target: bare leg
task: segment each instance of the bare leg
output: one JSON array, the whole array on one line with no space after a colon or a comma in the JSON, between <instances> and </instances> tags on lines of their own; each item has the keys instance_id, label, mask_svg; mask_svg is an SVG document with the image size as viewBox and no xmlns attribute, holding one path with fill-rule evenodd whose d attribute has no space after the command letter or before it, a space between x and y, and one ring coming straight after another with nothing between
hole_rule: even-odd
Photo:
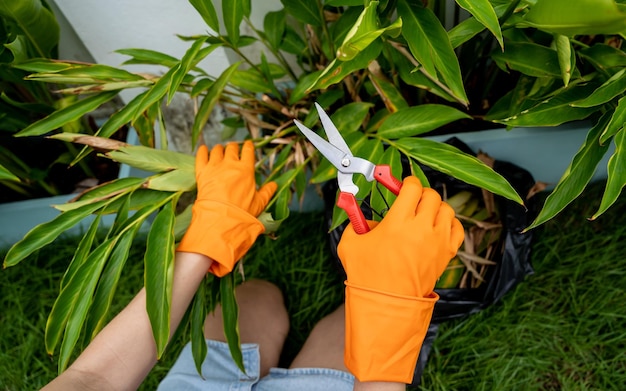
<instances>
[{"instance_id":1,"label":"bare leg","mask_svg":"<svg viewBox=\"0 0 626 391\"><path fill-rule=\"evenodd\" d=\"M289 330L289 319L284 303L282 294L278 287L269 282L260 280L249 280L236 288L236 296L239 309L239 326L241 343L255 343L259 344L261 362L260 375L264 376L269 373L269 369L278 365L279 360L283 345ZM214 313L208 315L205 324L205 336L209 339L225 342L222 320L221 308L218 304Z\"/></svg>"},{"instance_id":2,"label":"bare leg","mask_svg":"<svg viewBox=\"0 0 626 391\"><path fill-rule=\"evenodd\" d=\"M313 329L301 350L292 362L290 368L328 368L348 371L343 360L345 340L345 309L343 304L339 308L319 321Z\"/></svg>"}]
</instances>

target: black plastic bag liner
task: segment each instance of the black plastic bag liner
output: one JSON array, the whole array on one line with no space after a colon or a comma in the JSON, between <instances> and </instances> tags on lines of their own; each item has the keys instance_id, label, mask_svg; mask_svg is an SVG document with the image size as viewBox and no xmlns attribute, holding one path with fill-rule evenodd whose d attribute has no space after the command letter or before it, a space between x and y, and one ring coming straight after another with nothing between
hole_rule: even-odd
<instances>
[{"instance_id":1,"label":"black plastic bag liner","mask_svg":"<svg viewBox=\"0 0 626 391\"><path fill-rule=\"evenodd\" d=\"M435 289L441 299L436 303L430 328L423 344L416 370L413 384L418 384L440 323L447 320L461 318L477 312L496 302L533 272L530 257L532 237L532 231L521 233L535 219L540 206L537 197L524 200L526 208L514 202L499 196L494 197L500 213L502 228L500 243L501 251L492 259L497 264L490 267L483 284L477 289ZM533 177L528 171L508 162L495 161L493 169L508 180L523 199L535 184ZM447 175L423 166L421 167L433 188L442 194L445 186L447 194L453 195L462 190L481 193L481 189L467 184ZM338 187L336 181L329 181L324 187L327 223L330 227ZM329 233L329 242L338 272L345 274L337 254L337 246L347 222ZM456 138L451 138L445 142L469 154L476 155L468 146ZM371 211L362 204L362 209L367 219L371 218ZM406 176L410 172L406 164L404 170Z\"/></svg>"}]
</instances>

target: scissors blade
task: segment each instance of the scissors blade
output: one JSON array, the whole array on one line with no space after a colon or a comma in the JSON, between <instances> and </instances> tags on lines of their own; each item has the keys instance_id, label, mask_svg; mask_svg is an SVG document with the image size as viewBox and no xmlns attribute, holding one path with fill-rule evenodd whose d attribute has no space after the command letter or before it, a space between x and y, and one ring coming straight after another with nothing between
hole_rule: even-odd
<instances>
[{"instance_id":1,"label":"scissors blade","mask_svg":"<svg viewBox=\"0 0 626 391\"><path fill-rule=\"evenodd\" d=\"M333 165L339 169L343 168L342 164L342 160L346 155L346 153L322 138L314 132L305 126L297 120L294 120L294 122L299 129L307 138Z\"/></svg>"},{"instance_id":2,"label":"scissors blade","mask_svg":"<svg viewBox=\"0 0 626 391\"><path fill-rule=\"evenodd\" d=\"M339 149L352 156L352 152L341 135L336 127L328 115L316 101L315 104L317 110L323 127L330 143Z\"/></svg>"}]
</instances>

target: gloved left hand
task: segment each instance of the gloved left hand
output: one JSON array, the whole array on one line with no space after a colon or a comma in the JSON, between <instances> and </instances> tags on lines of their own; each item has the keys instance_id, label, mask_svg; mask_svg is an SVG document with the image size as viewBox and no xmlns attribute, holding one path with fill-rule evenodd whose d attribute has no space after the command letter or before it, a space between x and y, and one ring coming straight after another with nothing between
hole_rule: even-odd
<instances>
[{"instance_id":1,"label":"gloved left hand","mask_svg":"<svg viewBox=\"0 0 626 391\"><path fill-rule=\"evenodd\" d=\"M254 147L251 141L245 141L241 150L241 158L237 143L229 143L225 149L222 145L216 145L209 155L206 146L200 146L196 155L195 172L198 192L196 200L192 208L192 219L188 229L178 246L177 251L198 253L206 255L214 261L208 271L220 277L232 271L235 264L249 249L257 238L264 230L263 225L256 217L264 210L277 188L276 182L269 182L257 191L254 168L255 161Z\"/></svg>"}]
</instances>

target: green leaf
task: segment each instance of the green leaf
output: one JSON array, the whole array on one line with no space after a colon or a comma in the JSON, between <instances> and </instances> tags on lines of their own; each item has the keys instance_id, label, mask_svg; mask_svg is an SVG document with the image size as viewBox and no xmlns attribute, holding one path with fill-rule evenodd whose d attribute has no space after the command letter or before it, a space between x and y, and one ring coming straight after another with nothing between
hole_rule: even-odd
<instances>
[{"instance_id":1,"label":"green leaf","mask_svg":"<svg viewBox=\"0 0 626 391\"><path fill-rule=\"evenodd\" d=\"M209 88L201 104L195 117L195 120L192 129L192 146L195 146L199 136L202 130L208 121L215 105L218 101L222 92L226 86L235 70L239 67L240 62L233 64L225 70Z\"/></svg>"},{"instance_id":2,"label":"green leaf","mask_svg":"<svg viewBox=\"0 0 626 391\"><path fill-rule=\"evenodd\" d=\"M192 169L177 169L175 170L158 174L151 177L146 181L145 185L148 189L163 191L188 191L193 190L196 186L196 182L194 172Z\"/></svg>"},{"instance_id":3,"label":"green leaf","mask_svg":"<svg viewBox=\"0 0 626 391\"><path fill-rule=\"evenodd\" d=\"M46 117L30 125L15 135L19 137L32 136L37 136L42 135L57 129L68 123L79 119L86 114L94 110L103 104L111 100L117 95L117 91L108 91L83 99L79 100L75 103L62 109L58 110Z\"/></svg>"},{"instance_id":4,"label":"green leaf","mask_svg":"<svg viewBox=\"0 0 626 391\"><path fill-rule=\"evenodd\" d=\"M283 9L281 10L272 12L268 12L265 16L264 21L264 32L270 45L275 49L279 48L285 32L285 10Z\"/></svg>"},{"instance_id":5,"label":"green leaf","mask_svg":"<svg viewBox=\"0 0 626 391\"><path fill-rule=\"evenodd\" d=\"M596 110L595 108L587 108L571 107L573 103L589 95L594 89L594 85L583 85L579 86L571 85L551 97L538 103L534 106L517 114L507 118L494 121L510 126L555 126L566 122L583 119L588 116Z\"/></svg>"},{"instance_id":6,"label":"green leaf","mask_svg":"<svg viewBox=\"0 0 626 391\"><path fill-rule=\"evenodd\" d=\"M16 26L18 34L23 35L32 49L31 57L52 57L59 41L60 29L55 16L50 10L43 5L41 0L15 0L0 2L0 16L8 19Z\"/></svg>"},{"instance_id":7,"label":"green leaf","mask_svg":"<svg viewBox=\"0 0 626 391\"><path fill-rule=\"evenodd\" d=\"M166 150L160 150L143 146L127 145L116 150L108 151L105 155L115 161L126 164L132 167L151 172L166 172L176 170L193 173L195 161L193 156L178 152Z\"/></svg>"},{"instance_id":8,"label":"green leaf","mask_svg":"<svg viewBox=\"0 0 626 391\"><path fill-rule=\"evenodd\" d=\"M307 24L318 27L322 26L324 22L322 18L322 11L319 9L316 1L304 0L281 0L281 2L288 14L291 15L301 22Z\"/></svg>"},{"instance_id":9,"label":"green leaf","mask_svg":"<svg viewBox=\"0 0 626 391\"><path fill-rule=\"evenodd\" d=\"M614 68L620 69L626 66L626 54L621 50L605 44L598 43L588 48L580 49L577 52L581 58L592 64L596 69L604 71L610 71Z\"/></svg>"},{"instance_id":10,"label":"green leaf","mask_svg":"<svg viewBox=\"0 0 626 391\"><path fill-rule=\"evenodd\" d=\"M167 93L169 87L178 67L170 68L163 76L161 76L158 80L150 89L140 95L143 98L136 104L132 102L135 109L131 119L134 121L153 105L160 101Z\"/></svg>"},{"instance_id":11,"label":"green leaf","mask_svg":"<svg viewBox=\"0 0 626 391\"><path fill-rule=\"evenodd\" d=\"M393 143L401 152L425 165L443 173L452 176L465 182L504 197L522 205L524 203L512 186L499 174L475 157L465 153L450 145L422 138L402 138Z\"/></svg>"},{"instance_id":12,"label":"green leaf","mask_svg":"<svg viewBox=\"0 0 626 391\"><path fill-rule=\"evenodd\" d=\"M200 376L204 378L202 374L202 366L207 354L207 345L204 333L204 327L207 314L206 289L206 283L204 280L200 285L192 303L190 318L191 337L191 342L192 354L197 371Z\"/></svg>"},{"instance_id":13,"label":"green leaf","mask_svg":"<svg viewBox=\"0 0 626 391\"><path fill-rule=\"evenodd\" d=\"M129 192L140 187L145 182L145 178L119 178L115 180L101 184L90 189L73 200L64 204L56 205L52 206L63 212L77 208L82 206L113 197L121 193Z\"/></svg>"},{"instance_id":14,"label":"green leaf","mask_svg":"<svg viewBox=\"0 0 626 391\"><path fill-rule=\"evenodd\" d=\"M116 243L102 274L94 296L85 327L85 333L91 340L105 326L117 286L122 273L123 268L126 261L134 238L140 226L139 224L135 224L131 228L120 233L119 237L116 237Z\"/></svg>"},{"instance_id":15,"label":"green leaf","mask_svg":"<svg viewBox=\"0 0 626 391\"><path fill-rule=\"evenodd\" d=\"M396 85L383 77L380 77L370 72L369 77L376 89L376 90L383 101L386 107L390 112L394 113L402 109L408 108L409 106L401 92L396 86Z\"/></svg>"},{"instance_id":16,"label":"green leaf","mask_svg":"<svg viewBox=\"0 0 626 391\"><path fill-rule=\"evenodd\" d=\"M458 101L467 106L468 100L464 88L458 61L448 37L447 33L437 18L431 10L405 0L398 0L398 13L404 22L402 34L407 41L411 52L429 76L435 80L439 80L439 75L450 92Z\"/></svg>"},{"instance_id":17,"label":"green leaf","mask_svg":"<svg viewBox=\"0 0 626 391\"><path fill-rule=\"evenodd\" d=\"M380 213L382 211L386 211L390 205L394 202L396 196L393 193L383 186L379 185L375 182L372 187L370 202L373 209ZM390 166L392 174L396 179L401 179L403 170L400 152L395 148L387 148L383 155L376 163L380 165L382 164Z\"/></svg>"},{"instance_id":18,"label":"green leaf","mask_svg":"<svg viewBox=\"0 0 626 391\"><path fill-rule=\"evenodd\" d=\"M179 61L178 59L170 55L156 51L147 49L140 49L131 48L127 49L123 49L117 50L114 52L132 57L128 60L127 60L122 64L126 65L140 64L159 65L169 68L174 67Z\"/></svg>"},{"instance_id":19,"label":"green leaf","mask_svg":"<svg viewBox=\"0 0 626 391\"><path fill-rule=\"evenodd\" d=\"M91 251L94 240L97 233L101 218L98 214L93 220L88 229L81 239L69 265L66 270L61 281L60 285L61 291L74 276L77 270L81 267Z\"/></svg>"},{"instance_id":20,"label":"green leaf","mask_svg":"<svg viewBox=\"0 0 626 391\"><path fill-rule=\"evenodd\" d=\"M235 47L238 47L238 43L240 35L240 26L244 15L243 0L222 0L222 9L224 25L229 38L229 42Z\"/></svg>"},{"instance_id":21,"label":"green leaf","mask_svg":"<svg viewBox=\"0 0 626 391\"><path fill-rule=\"evenodd\" d=\"M246 373L241 350L238 322L238 308L235 296L235 290L234 273L229 273L220 279L220 291L222 310L224 332L231 355L234 361L242 372Z\"/></svg>"},{"instance_id":22,"label":"green leaf","mask_svg":"<svg viewBox=\"0 0 626 391\"><path fill-rule=\"evenodd\" d=\"M617 106L615 110L612 114L611 118L607 126L602 132L600 136L600 143L604 144L619 131L624 128L626 121L626 97L622 97L619 101Z\"/></svg>"},{"instance_id":23,"label":"green leaf","mask_svg":"<svg viewBox=\"0 0 626 391\"><path fill-rule=\"evenodd\" d=\"M306 74L299 78L289 97L289 104L294 104L308 95L308 90L314 87L315 83L319 79L323 72L323 70L319 70Z\"/></svg>"},{"instance_id":24,"label":"green leaf","mask_svg":"<svg viewBox=\"0 0 626 391\"><path fill-rule=\"evenodd\" d=\"M65 62L43 58L37 58L33 59L30 59L23 61L11 63L12 67L26 71L30 73L52 73L75 67L76 65L72 63Z\"/></svg>"},{"instance_id":25,"label":"green leaf","mask_svg":"<svg viewBox=\"0 0 626 391\"><path fill-rule=\"evenodd\" d=\"M518 26L523 27L527 26L558 34L562 34L567 36L580 35L613 34L619 34L626 30L626 14L622 12L614 0L577 0L574 6L570 0L538 0L530 9Z\"/></svg>"},{"instance_id":26,"label":"green leaf","mask_svg":"<svg viewBox=\"0 0 626 391\"><path fill-rule=\"evenodd\" d=\"M178 198L174 196L157 215L148 234L146 251L144 259L145 273L146 306L157 348L157 358L161 357L169 340L170 332L170 314L172 295L173 269L175 252L173 227L174 223L174 212L175 204Z\"/></svg>"},{"instance_id":27,"label":"green leaf","mask_svg":"<svg viewBox=\"0 0 626 391\"><path fill-rule=\"evenodd\" d=\"M344 61L333 60L323 71L313 85L308 88L309 93L311 90L325 89L334 84L341 82L345 77L358 70L367 68L370 62L376 58L380 53L383 47L380 40L376 40L362 51L357 54L352 60Z\"/></svg>"},{"instance_id":28,"label":"green leaf","mask_svg":"<svg viewBox=\"0 0 626 391\"><path fill-rule=\"evenodd\" d=\"M538 44L523 42L517 42L513 43L508 43L504 52L494 52L492 55L493 60L497 62L502 69L506 70L511 69L530 76L539 77L561 77L561 68L560 70L557 51Z\"/></svg>"},{"instance_id":29,"label":"green leaf","mask_svg":"<svg viewBox=\"0 0 626 391\"><path fill-rule=\"evenodd\" d=\"M502 34L497 16L495 11L489 0L456 0L457 4L471 14L495 36L501 48L504 50L504 46Z\"/></svg>"},{"instance_id":30,"label":"green leaf","mask_svg":"<svg viewBox=\"0 0 626 391\"><path fill-rule=\"evenodd\" d=\"M480 22L474 18L468 18L456 25L450 30L449 29L448 34L452 47L455 49L475 36L480 33L485 29L485 26Z\"/></svg>"},{"instance_id":31,"label":"green leaf","mask_svg":"<svg viewBox=\"0 0 626 391\"><path fill-rule=\"evenodd\" d=\"M555 38L557 53L559 62L559 66L561 71L561 75L565 86L568 86L571 77L576 63L576 58L575 53L568 37L563 35L558 34Z\"/></svg>"},{"instance_id":32,"label":"green leaf","mask_svg":"<svg viewBox=\"0 0 626 391\"><path fill-rule=\"evenodd\" d=\"M168 86L168 98L167 103L169 104L178 90L184 79L193 67L200 61L208 55L220 45L210 45L206 50L202 50L207 38L208 37L200 37L193 43L182 58L173 75Z\"/></svg>"},{"instance_id":33,"label":"green leaf","mask_svg":"<svg viewBox=\"0 0 626 391\"><path fill-rule=\"evenodd\" d=\"M0 164L0 181L5 180L15 181L19 182L21 180L6 168Z\"/></svg>"},{"instance_id":34,"label":"green leaf","mask_svg":"<svg viewBox=\"0 0 626 391\"><path fill-rule=\"evenodd\" d=\"M383 121L377 133L380 137L394 139L405 137L410 137L425 133L436 129L451 122L461 119L472 119L469 115L449 106L434 104L425 104L404 109L390 115Z\"/></svg>"},{"instance_id":35,"label":"green leaf","mask_svg":"<svg viewBox=\"0 0 626 391\"><path fill-rule=\"evenodd\" d=\"M623 129L616 134L614 139L615 147L615 151L609 160L607 168L607 174L608 178L604 193L599 207L596 213L590 219L594 220L602 214L617 200L626 184L626 154L626 133Z\"/></svg>"},{"instance_id":36,"label":"green leaf","mask_svg":"<svg viewBox=\"0 0 626 391\"><path fill-rule=\"evenodd\" d=\"M343 106L334 112L331 116L332 121L343 136L356 131L361 127L369 112L369 109L373 107L373 104L365 102L352 102Z\"/></svg>"},{"instance_id":37,"label":"green leaf","mask_svg":"<svg viewBox=\"0 0 626 391\"><path fill-rule=\"evenodd\" d=\"M595 171L598 164L608 149L608 145L601 145L599 142L599 136L609 120L609 115L605 114L589 132L585 142L578 151L567 169L551 193L547 198L543 207L536 218L526 230L534 228L553 218L582 193L582 192L591 179Z\"/></svg>"},{"instance_id":38,"label":"green leaf","mask_svg":"<svg viewBox=\"0 0 626 391\"><path fill-rule=\"evenodd\" d=\"M6 255L4 262L4 267L10 267L17 264L36 250L54 241L59 235L72 227L89 215L102 207L107 201L102 201L83 206L74 210L62 213L51 221L38 225L31 230L19 241L11 247Z\"/></svg>"},{"instance_id":39,"label":"green leaf","mask_svg":"<svg viewBox=\"0 0 626 391\"><path fill-rule=\"evenodd\" d=\"M623 69L616 73L609 79L599 87L589 96L579 101L572 103L572 107L592 107L601 105L610 101L614 98L626 91L626 69Z\"/></svg>"},{"instance_id":40,"label":"green leaf","mask_svg":"<svg viewBox=\"0 0 626 391\"><path fill-rule=\"evenodd\" d=\"M201 0L188 0L192 5L198 12L205 22L215 33L219 33L219 23L216 10L211 1Z\"/></svg>"},{"instance_id":41,"label":"green leaf","mask_svg":"<svg viewBox=\"0 0 626 391\"><path fill-rule=\"evenodd\" d=\"M115 243L116 238L111 238L102 243L92 252L60 293L55 302L48 318L45 339L49 354L53 353L62 332L63 336L58 361L59 374L65 370L78 340L90 306L95 288L103 267Z\"/></svg>"},{"instance_id":42,"label":"green leaf","mask_svg":"<svg viewBox=\"0 0 626 391\"><path fill-rule=\"evenodd\" d=\"M123 81L145 81L145 78L137 74L122 69L100 64L80 64L53 71L35 73L27 76L27 80L36 80L54 83L64 83L83 84L116 82Z\"/></svg>"},{"instance_id":43,"label":"green leaf","mask_svg":"<svg viewBox=\"0 0 626 391\"><path fill-rule=\"evenodd\" d=\"M399 18L389 26L384 28L378 28L378 18L377 13L378 1L371 1L364 9L357 20L352 26L345 37L343 42L337 50L336 58L341 61L351 60L380 36L387 32L394 34L402 29L402 20Z\"/></svg>"}]
</instances>

